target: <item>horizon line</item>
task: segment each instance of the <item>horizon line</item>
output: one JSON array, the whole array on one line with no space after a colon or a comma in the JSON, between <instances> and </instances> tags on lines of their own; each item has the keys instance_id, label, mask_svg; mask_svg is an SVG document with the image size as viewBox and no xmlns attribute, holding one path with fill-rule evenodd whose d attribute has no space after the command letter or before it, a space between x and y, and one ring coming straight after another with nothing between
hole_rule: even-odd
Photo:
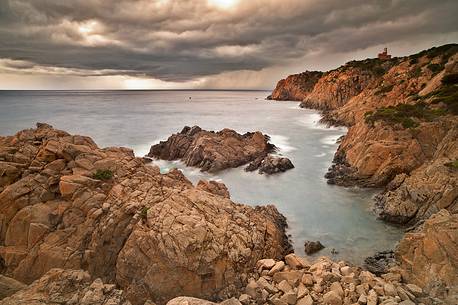
<instances>
[{"instance_id":1,"label":"horizon line","mask_svg":"<svg viewBox=\"0 0 458 305\"><path fill-rule=\"evenodd\" d=\"M272 91L272 89L0 89L0 91Z\"/></svg>"}]
</instances>

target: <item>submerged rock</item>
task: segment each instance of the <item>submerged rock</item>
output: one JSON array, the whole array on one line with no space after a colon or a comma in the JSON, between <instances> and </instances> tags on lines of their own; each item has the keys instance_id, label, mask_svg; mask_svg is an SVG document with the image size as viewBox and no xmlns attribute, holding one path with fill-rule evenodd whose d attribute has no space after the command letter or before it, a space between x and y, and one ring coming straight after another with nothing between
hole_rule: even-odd
<instances>
[{"instance_id":1,"label":"submerged rock","mask_svg":"<svg viewBox=\"0 0 458 305\"><path fill-rule=\"evenodd\" d=\"M310 255L315 253L325 248L321 243L320 241L305 241L304 246L304 250L306 254Z\"/></svg>"}]
</instances>

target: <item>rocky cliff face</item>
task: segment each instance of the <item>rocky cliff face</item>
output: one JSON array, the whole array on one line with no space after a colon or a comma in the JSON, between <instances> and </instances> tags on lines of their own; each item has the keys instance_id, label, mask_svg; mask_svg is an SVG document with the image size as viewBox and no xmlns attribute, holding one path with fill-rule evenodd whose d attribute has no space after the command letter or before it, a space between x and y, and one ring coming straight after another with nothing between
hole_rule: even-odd
<instances>
[{"instance_id":1,"label":"rocky cliff face","mask_svg":"<svg viewBox=\"0 0 458 305\"><path fill-rule=\"evenodd\" d=\"M430 294L444 299L446 304L457 304L458 300L458 273L456 272L458 268L458 214L452 214L446 210L441 210L425 222L416 232L408 233L401 241L397 249L396 254L403 270L402 274L406 281L412 282L426 289Z\"/></svg>"},{"instance_id":2,"label":"rocky cliff face","mask_svg":"<svg viewBox=\"0 0 458 305\"><path fill-rule=\"evenodd\" d=\"M456 161L456 154L458 119L457 114L458 86L457 82L458 64L458 45L447 45L427 50L411 56L382 61L377 59L350 62L340 68L324 73L316 82L313 88L303 91L303 106L324 110L324 121L333 124L349 126L348 133L341 143L335 156L334 163L326 177L330 183L348 186L357 185L369 187L383 187L392 181L389 187L378 199L378 210L382 218L399 223L416 221L426 217L437 210L437 201L441 207L446 206L451 209L455 206L457 198L454 191L457 187L456 173L447 169L445 164ZM439 181L446 184L441 189L432 181ZM275 91L282 90L280 81ZM439 194L444 194L445 198L440 200ZM424 180L430 179L426 186Z\"/></svg>"},{"instance_id":3,"label":"rocky cliff face","mask_svg":"<svg viewBox=\"0 0 458 305\"><path fill-rule=\"evenodd\" d=\"M454 44L430 49L411 56L382 61L377 59L353 62L324 74L315 84L313 89L304 91L302 106L323 110L323 121L332 124L349 126L348 133L342 141L335 155L334 162L326 176L330 183L346 186L385 187L384 191L376 197L376 210L382 219L401 224L420 224L426 219L425 232L414 235L406 235L397 252L407 279L414 279L421 287L433 292L435 283L444 283L442 287L456 286L455 277L458 272L456 256L456 216L458 209L458 46ZM427 219L442 209L447 210L434 218ZM434 226L443 227L445 232L435 231ZM437 242L430 242L433 237Z\"/></svg>"},{"instance_id":4,"label":"rocky cliff face","mask_svg":"<svg viewBox=\"0 0 458 305\"><path fill-rule=\"evenodd\" d=\"M277 100L302 101L307 95L314 87L317 81L319 80L323 73L316 71L309 71L298 74L291 75L284 79L280 80L272 93L267 99Z\"/></svg>"},{"instance_id":5,"label":"rocky cliff face","mask_svg":"<svg viewBox=\"0 0 458 305\"><path fill-rule=\"evenodd\" d=\"M234 203L223 196L195 187L177 169L163 176L156 166L145 165L143 159L134 157L132 150L125 148L100 148L88 137L69 134L40 123L37 128L22 131L13 136L0 137L0 269L2 274L29 285L54 268L84 270L107 283L118 285L132 304L142 304L148 299L162 303L180 294L213 298L231 295L242 285L258 260L264 257L280 257L289 252L289 244L284 232L285 220L273 206L254 208Z\"/></svg>"}]
</instances>

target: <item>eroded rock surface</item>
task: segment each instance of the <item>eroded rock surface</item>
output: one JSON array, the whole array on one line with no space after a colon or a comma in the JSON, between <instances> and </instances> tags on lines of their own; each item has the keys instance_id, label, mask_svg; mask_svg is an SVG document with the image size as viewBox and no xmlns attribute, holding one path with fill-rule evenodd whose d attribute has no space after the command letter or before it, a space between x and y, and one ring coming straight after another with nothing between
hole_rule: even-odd
<instances>
[{"instance_id":1,"label":"eroded rock surface","mask_svg":"<svg viewBox=\"0 0 458 305\"><path fill-rule=\"evenodd\" d=\"M112 284L104 284L101 279L92 279L88 272L81 270L73 270L51 269L42 277L34 282L30 285L11 296L0 300L0 305L47 305L56 304L79 305L131 305L121 290L116 289L116 286Z\"/></svg>"},{"instance_id":2,"label":"eroded rock surface","mask_svg":"<svg viewBox=\"0 0 458 305\"><path fill-rule=\"evenodd\" d=\"M280 80L272 93L268 98L274 100L298 101L302 101L306 97L308 93L312 91L317 81L319 80L323 73L316 71L308 71L303 73L292 75L289 76L285 79Z\"/></svg>"},{"instance_id":3,"label":"eroded rock surface","mask_svg":"<svg viewBox=\"0 0 458 305\"><path fill-rule=\"evenodd\" d=\"M132 304L143 304L148 299L162 303L182 293L202 297L230 296L241 286L257 261L263 257L280 257L288 252L290 245L284 232L285 218L272 206L254 208L234 203L228 199L197 188L176 169L163 175L156 166L145 165L143 158L136 158L131 150L126 148L99 148L90 138L66 133L41 123L36 129L23 130L14 136L0 137L0 163L9 170L0 172L2 183L0 191L0 254L3 274L27 284L37 280L52 268L83 269L107 283L118 284Z\"/></svg>"},{"instance_id":4,"label":"eroded rock surface","mask_svg":"<svg viewBox=\"0 0 458 305\"><path fill-rule=\"evenodd\" d=\"M247 168L247 170L255 170L259 168L259 172L269 174L282 172L293 167L291 161L286 158L275 157L268 155L275 151L275 146L269 142L269 137L259 132L250 132L242 135L231 129L224 129L217 132L202 130L199 126L189 127L185 126L180 133L174 134L166 140L152 146L147 156L165 160L182 160L186 165L191 166L199 167L202 171L215 172L230 168L235 168L252 162Z\"/></svg>"},{"instance_id":5,"label":"eroded rock surface","mask_svg":"<svg viewBox=\"0 0 458 305\"><path fill-rule=\"evenodd\" d=\"M197 184L197 188L208 192L217 195L227 198L230 198L230 194L225 184L223 183L211 180L209 181L204 180L200 180Z\"/></svg>"},{"instance_id":6,"label":"eroded rock surface","mask_svg":"<svg viewBox=\"0 0 458 305\"><path fill-rule=\"evenodd\" d=\"M456 271L458 268L458 214L452 214L446 210L441 210L426 221L416 232L408 233L404 236L396 250L396 254L403 270L402 276L408 281L417 285L432 295L440 297L446 300L447 304L458 304L458 274Z\"/></svg>"}]
</instances>

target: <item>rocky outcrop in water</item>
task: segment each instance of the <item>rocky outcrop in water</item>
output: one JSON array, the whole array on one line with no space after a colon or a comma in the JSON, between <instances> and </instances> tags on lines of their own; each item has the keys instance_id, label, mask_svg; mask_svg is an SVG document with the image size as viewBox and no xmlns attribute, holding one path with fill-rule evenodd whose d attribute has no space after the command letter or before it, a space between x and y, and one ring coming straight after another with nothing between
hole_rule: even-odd
<instances>
[{"instance_id":1,"label":"rocky outcrop in water","mask_svg":"<svg viewBox=\"0 0 458 305\"><path fill-rule=\"evenodd\" d=\"M184 127L182 131L169 137L166 141L162 141L158 144L152 146L148 155L150 157L166 160L182 160L186 165L191 166L199 167L202 171L215 172L230 168L235 168L250 163L246 170L250 171L257 170L261 173L271 174L285 171L289 169L293 168L291 161L286 158L275 157L268 154L275 152L275 146L269 142L269 137L259 132L250 132L242 135L231 129L226 129L216 132L203 130L197 126L191 127Z\"/></svg>"},{"instance_id":2,"label":"rocky outcrop in water","mask_svg":"<svg viewBox=\"0 0 458 305\"><path fill-rule=\"evenodd\" d=\"M325 248L321 243L320 241L305 241L304 246L304 252L309 255L312 254L313 254Z\"/></svg>"},{"instance_id":3,"label":"rocky outcrop in water","mask_svg":"<svg viewBox=\"0 0 458 305\"><path fill-rule=\"evenodd\" d=\"M253 161L246 167L245 171L253 171L257 170L261 174L273 174L287 171L288 170L294 168L294 166L288 158L269 155L263 158L259 158Z\"/></svg>"},{"instance_id":4,"label":"rocky outcrop in water","mask_svg":"<svg viewBox=\"0 0 458 305\"><path fill-rule=\"evenodd\" d=\"M13 136L0 137L0 217L1 221L0 242L1 273L29 285L54 268L85 270L94 278L100 278L104 283L115 284L124 291L124 296L133 304L143 304L148 299L160 303L182 294L208 298L227 297L237 292L237 288L245 284L246 278L259 259L266 257L280 258L291 250L284 231L286 224L284 217L272 206L254 208L235 203L209 189L196 188L177 169L162 175L158 167L145 164L144 159L135 157L132 150L125 148L100 148L88 137L69 134L40 123L37 128L24 130Z\"/></svg>"}]
</instances>

